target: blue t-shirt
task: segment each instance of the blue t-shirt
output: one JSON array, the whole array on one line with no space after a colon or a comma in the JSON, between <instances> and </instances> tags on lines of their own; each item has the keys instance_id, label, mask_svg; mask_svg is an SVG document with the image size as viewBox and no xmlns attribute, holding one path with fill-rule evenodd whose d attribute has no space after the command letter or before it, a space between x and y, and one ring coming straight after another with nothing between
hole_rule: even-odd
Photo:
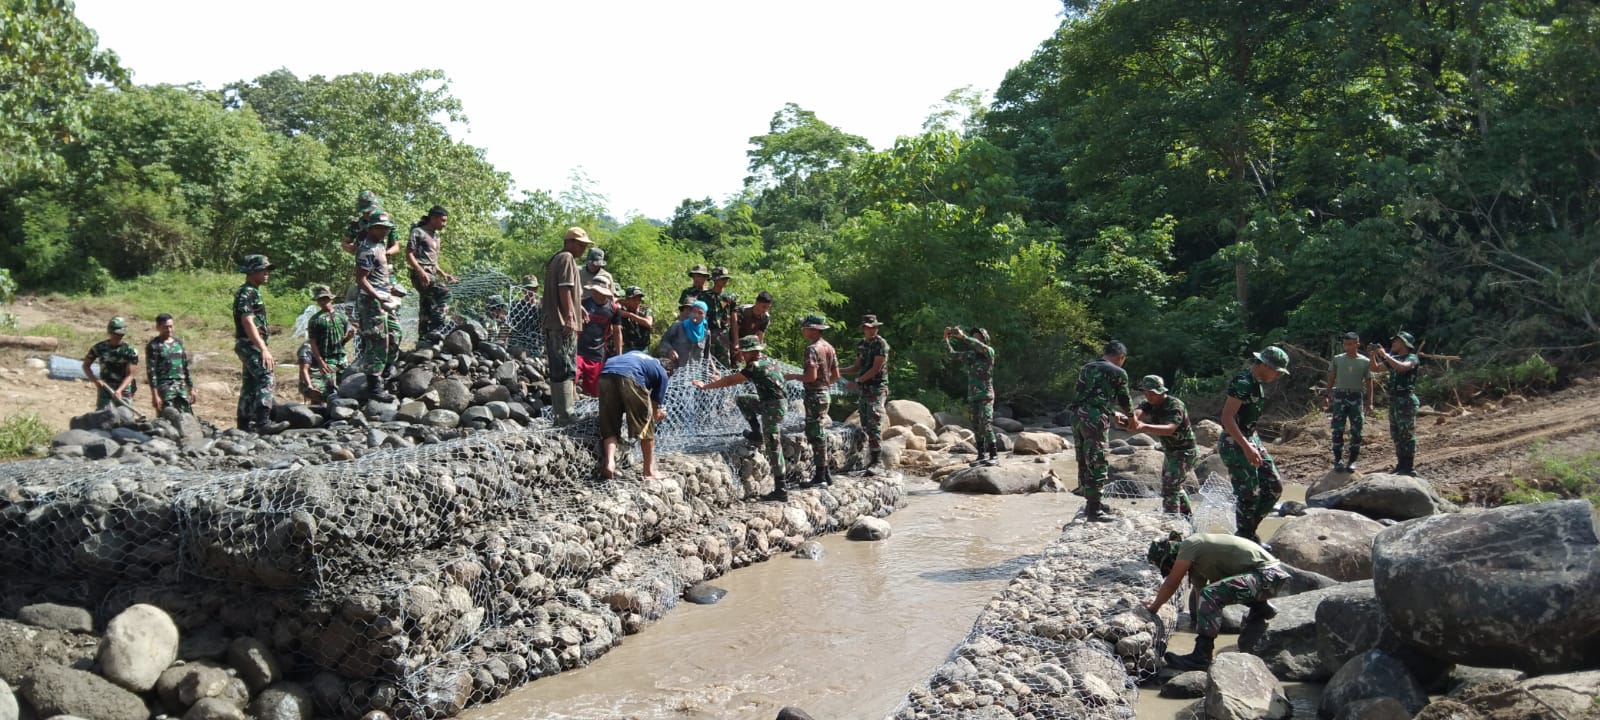
<instances>
[{"instance_id":1,"label":"blue t-shirt","mask_svg":"<svg viewBox=\"0 0 1600 720\"><path fill-rule=\"evenodd\" d=\"M631 379L641 387L649 391L655 405L664 405L668 379L665 369L658 360L642 351L629 351L606 360L602 368L602 375L617 375Z\"/></svg>"}]
</instances>

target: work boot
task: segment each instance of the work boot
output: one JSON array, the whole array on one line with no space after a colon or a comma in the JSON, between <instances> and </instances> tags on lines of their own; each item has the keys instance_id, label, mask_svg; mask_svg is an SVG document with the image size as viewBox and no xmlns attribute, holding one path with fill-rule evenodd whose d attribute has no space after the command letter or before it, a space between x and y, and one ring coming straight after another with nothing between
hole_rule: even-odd
<instances>
[{"instance_id":1,"label":"work boot","mask_svg":"<svg viewBox=\"0 0 1600 720\"><path fill-rule=\"evenodd\" d=\"M1249 611L1245 619L1245 624L1249 624L1257 622L1265 622L1273 618L1277 615L1277 609L1267 600L1252 602L1247 604Z\"/></svg>"},{"instance_id":2,"label":"work boot","mask_svg":"<svg viewBox=\"0 0 1600 720\"><path fill-rule=\"evenodd\" d=\"M289 427L289 422L272 422L270 410L263 409L257 414L254 422L250 423L250 431L260 435L273 435L281 432Z\"/></svg>"},{"instance_id":3,"label":"work boot","mask_svg":"<svg viewBox=\"0 0 1600 720\"><path fill-rule=\"evenodd\" d=\"M369 400L383 403L391 403L396 399L386 391L382 381L378 375L374 373L368 373L366 376L366 386L367 396Z\"/></svg>"},{"instance_id":4,"label":"work boot","mask_svg":"<svg viewBox=\"0 0 1600 720\"><path fill-rule=\"evenodd\" d=\"M1357 468L1356 464L1359 453L1359 448L1351 447L1349 454L1349 459L1345 464L1345 471L1352 473L1356 472Z\"/></svg>"},{"instance_id":5,"label":"work boot","mask_svg":"<svg viewBox=\"0 0 1600 720\"><path fill-rule=\"evenodd\" d=\"M1117 518L1115 514L1107 507L1103 503L1100 498L1088 499L1085 511L1085 519L1090 522L1098 522L1105 523L1114 522Z\"/></svg>"},{"instance_id":6,"label":"work boot","mask_svg":"<svg viewBox=\"0 0 1600 720\"><path fill-rule=\"evenodd\" d=\"M775 483L774 490L761 497L763 501L783 502L787 501L788 497L787 493L783 486L783 482L781 478L775 478Z\"/></svg>"},{"instance_id":7,"label":"work boot","mask_svg":"<svg viewBox=\"0 0 1600 720\"><path fill-rule=\"evenodd\" d=\"M1410 453L1406 453L1399 457L1399 463L1394 474L1408 476L1415 476L1414 465L1414 454Z\"/></svg>"},{"instance_id":8,"label":"work boot","mask_svg":"<svg viewBox=\"0 0 1600 720\"><path fill-rule=\"evenodd\" d=\"M812 479L803 487L812 488L823 488L831 486L831 476L830 469L826 461L818 462L813 470Z\"/></svg>"},{"instance_id":9,"label":"work boot","mask_svg":"<svg viewBox=\"0 0 1600 720\"><path fill-rule=\"evenodd\" d=\"M873 475L881 460L881 449L871 449L869 452L869 461L865 467L855 473L858 476L864 477Z\"/></svg>"},{"instance_id":10,"label":"work boot","mask_svg":"<svg viewBox=\"0 0 1600 720\"><path fill-rule=\"evenodd\" d=\"M1214 650L1215 638L1202 636L1197 636L1194 649L1190 654L1180 656L1170 652L1165 654L1164 659L1168 667L1181 671L1208 670L1211 663Z\"/></svg>"},{"instance_id":11,"label":"work boot","mask_svg":"<svg viewBox=\"0 0 1600 720\"><path fill-rule=\"evenodd\" d=\"M1333 448L1332 452L1334 464L1333 465L1333 470L1337 472L1342 472L1346 470L1346 466L1342 459L1342 448L1336 445Z\"/></svg>"},{"instance_id":12,"label":"work boot","mask_svg":"<svg viewBox=\"0 0 1600 720\"><path fill-rule=\"evenodd\" d=\"M987 443L988 458L984 462L985 465L990 466L997 466L998 464L997 444L993 441Z\"/></svg>"}]
</instances>

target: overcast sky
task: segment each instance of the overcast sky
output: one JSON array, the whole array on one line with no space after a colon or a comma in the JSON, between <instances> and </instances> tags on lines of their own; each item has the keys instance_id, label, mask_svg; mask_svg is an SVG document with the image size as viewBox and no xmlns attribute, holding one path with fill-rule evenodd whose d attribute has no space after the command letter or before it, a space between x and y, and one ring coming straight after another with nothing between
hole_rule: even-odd
<instances>
[{"instance_id":1,"label":"overcast sky","mask_svg":"<svg viewBox=\"0 0 1600 720\"><path fill-rule=\"evenodd\" d=\"M78 15L144 84L198 82L209 87L285 67L300 76L442 68L471 121L461 139L487 150L488 159L524 189L562 189L574 168L582 167L609 199L613 214L666 218L684 197L723 199L739 190L747 169L748 137L765 133L774 113L790 101L881 148L918 131L933 105L955 88L969 85L990 91L1058 25L1061 0L932 1L928 0L813 0L805 3L722 0L547 2L355 2L290 0L262 4L209 0L77 0Z\"/></svg>"}]
</instances>

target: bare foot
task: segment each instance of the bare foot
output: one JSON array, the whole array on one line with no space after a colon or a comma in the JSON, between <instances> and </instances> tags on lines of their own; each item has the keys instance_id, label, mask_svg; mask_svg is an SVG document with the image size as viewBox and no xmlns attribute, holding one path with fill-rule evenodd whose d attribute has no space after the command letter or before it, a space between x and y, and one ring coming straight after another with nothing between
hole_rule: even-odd
<instances>
[{"instance_id":1,"label":"bare foot","mask_svg":"<svg viewBox=\"0 0 1600 720\"><path fill-rule=\"evenodd\" d=\"M616 471L614 467L603 467L601 473L602 477L605 479L614 479L616 476Z\"/></svg>"},{"instance_id":2,"label":"bare foot","mask_svg":"<svg viewBox=\"0 0 1600 720\"><path fill-rule=\"evenodd\" d=\"M659 476L653 471L647 471L641 475L642 479L652 480L658 479Z\"/></svg>"}]
</instances>

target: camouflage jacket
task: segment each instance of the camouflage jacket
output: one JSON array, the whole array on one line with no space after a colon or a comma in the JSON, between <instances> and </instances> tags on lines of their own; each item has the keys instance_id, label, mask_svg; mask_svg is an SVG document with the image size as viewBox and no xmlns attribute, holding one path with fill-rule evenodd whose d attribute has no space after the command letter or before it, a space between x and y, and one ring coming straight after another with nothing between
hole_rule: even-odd
<instances>
[{"instance_id":1,"label":"camouflage jacket","mask_svg":"<svg viewBox=\"0 0 1600 720\"><path fill-rule=\"evenodd\" d=\"M1414 353L1409 353L1402 357L1397 357L1396 361L1413 363L1411 370L1403 372L1390 368L1386 382L1386 388L1391 398L1409 396L1415 393L1416 379L1420 370L1420 358Z\"/></svg>"},{"instance_id":2,"label":"camouflage jacket","mask_svg":"<svg viewBox=\"0 0 1600 720\"><path fill-rule=\"evenodd\" d=\"M967 372L967 397L972 400L995 398L992 375L995 362L995 352L993 348L971 337L958 337L955 341L965 343L968 348L960 350L955 349L948 338L945 345L948 353L961 359Z\"/></svg>"},{"instance_id":3,"label":"camouflage jacket","mask_svg":"<svg viewBox=\"0 0 1600 720\"><path fill-rule=\"evenodd\" d=\"M743 366L740 372L755 389L762 404L783 409L785 402L783 371L777 362L770 358L763 357Z\"/></svg>"},{"instance_id":4,"label":"camouflage jacket","mask_svg":"<svg viewBox=\"0 0 1600 720\"><path fill-rule=\"evenodd\" d=\"M1255 433L1256 424L1263 413L1265 402L1265 386L1255 378L1248 367L1237 372L1230 381L1226 397L1238 399L1241 403L1236 416L1236 423L1241 433L1247 437ZM1224 433L1223 438L1231 437Z\"/></svg>"},{"instance_id":5,"label":"camouflage jacket","mask_svg":"<svg viewBox=\"0 0 1600 720\"><path fill-rule=\"evenodd\" d=\"M647 352L651 341L652 329L634 321L628 318L621 318L620 323L624 352L636 350ZM633 313L653 320L652 310L647 306L642 305Z\"/></svg>"},{"instance_id":6,"label":"camouflage jacket","mask_svg":"<svg viewBox=\"0 0 1600 720\"><path fill-rule=\"evenodd\" d=\"M115 389L129 374L133 365L139 362L138 351L131 344L126 342L113 346L109 340L102 340L91 347L85 359L99 363L99 379Z\"/></svg>"},{"instance_id":7,"label":"camouflage jacket","mask_svg":"<svg viewBox=\"0 0 1600 720\"><path fill-rule=\"evenodd\" d=\"M255 325L263 342L268 338L266 312L259 288L246 283L236 291L233 303L233 313L235 325L235 340L249 340L245 328L245 323L248 322Z\"/></svg>"},{"instance_id":8,"label":"camouflage jacket","mask_svg":"<svg viewBox=\"0 0 1600 720\"><path fill-rule=\"evenodd\" d=\"M344 360L345 355L345 342L351 324L344 314L336 311L328 312L320 311L308 322L308 336L324 360L331 363Z\"/></svg>"},{"instance_id":9,"label":"camouflage jacket","mask_svg":"<svg viewBox=\"0 0 1600 720\"><path fill-rule=\"evenodd\" d=\"M857 351L858 365L861 375L870 372L878 357L885 358L881 373L865 380L860 381L860 384L872 386L880 385L888 381L889 367L888 357L890 353L890 346L883 337L880 335L871 339L864 339L858 344Z\"/></svg>"},{"instance_id":10,"label":"camouflage jacket","mask_svg":"<svg viewBox=\"0 0 1600 720\"><path fill-rule=\"evenodd\" d=\"M1081 368L1075 391L1075 398L1068 410L1091 421L1096 421L1110 416L1116 408L1125 413L1132 411L1132 405L1128 377L1125 370L1102 358L1088 363Z\"/></svg>"},{"instance_id":11,"label":"camouflage jacket","mask_svg":"<svg viewBox=\"0 0 1600 720\"><path fill-rule=\"evenodd\" d=\"M193 385L189 367L189 361L183 342L174 336L170 342L164 342L157 336L151 339L146 347L147 367L147 380L152 388L161 389L176 387L186 390L192 389Z\"/></svg>"},{"instance_id":12,"label":"camouflage jacket","mask_svg":"<svg viewBox=\"0 0 1600 720\"><path fill-rule=\"evenodd\" d=\"M1168 394L1160 405L1153 405L1147 401L1140 403L1137 409L1141 415L1142 422L1153 425L1176 425L1176 432L1172 435L1156 436L1164 451L1169 453L1187 451L1196 449L1196 438L1190 418L1184 403L1174 395Z\"/></svg>"}]
</instances>

